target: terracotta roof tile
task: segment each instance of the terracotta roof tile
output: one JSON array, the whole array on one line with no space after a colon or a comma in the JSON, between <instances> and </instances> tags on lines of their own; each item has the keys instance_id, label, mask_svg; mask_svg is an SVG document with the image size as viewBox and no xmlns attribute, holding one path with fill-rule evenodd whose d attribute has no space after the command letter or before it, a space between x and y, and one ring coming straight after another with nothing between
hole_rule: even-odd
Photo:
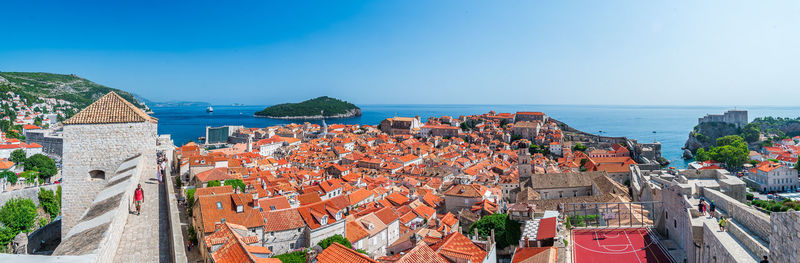
<instances>
[{"instance_id":1,"label":"terracotta roof tile","mask_svg":"<svg viewBox=\"0 0 800 263\"><path fill-rule=\"evenodd\" d=\"M140 109L118 95L114 92L110 92L82 110L69 119L63 122L65 125L80 124L92 124L121 123L148 122L157 123L157 119L150 116Z\"/></svg>"},{"instance_id":2,"label":"terracotta roof tile","mask_svg":"<svg viewBox=\"0 0 800 263\"><path fill-rule=\"evenodd\" d=\"M264 231L267 232L277 231L281 231L305 227L305 224L302 218L297 209L285 209L287 210L268 211L262 212L265 222Z\"/></svg>"},{"instance_id":3,"label":"terracotta roof tile","mask_svg":"<svg viewBox=\"0 0 800 263\"><path fill-rule=\"evenodd\" d=\"M446 259L437 253L433 250L427 245L423 242L419 242L416 246L401 257L393 263L427 263L431 262L435 263L437 262L446 263L450 263Z\"/></svg>"},{"instance_id":4,"label":"terracotta roof tile","mask_svg":"<svg viewBox=\"0 0 800 263\"><path fill-rule=\"evenodd\" d=\"M341 263L345 262L352 263L377 263L377 261L373 260L365 255L357 252L342 245L338 243L334 243L321 252L317 257L318 263Z\"/></svg>"}]
</instances>

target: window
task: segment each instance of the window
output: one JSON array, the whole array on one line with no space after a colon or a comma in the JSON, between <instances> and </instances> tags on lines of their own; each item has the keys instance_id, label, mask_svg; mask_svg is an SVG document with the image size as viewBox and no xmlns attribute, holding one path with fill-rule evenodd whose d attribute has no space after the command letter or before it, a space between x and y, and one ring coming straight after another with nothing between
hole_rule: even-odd
<instances>
[{"instance_id":1,"label":"window","mask_svg":"<svg viewBox=\"0 0 800 263\"><path fill-rule=\"evenodd\" d=\"M273 251L273 246L269 246L268 249L271 251Z\"/></svg>"},{"instance_id":2,"label":"window","mask_svg":"<svg viewBox=\"0 0 800 263\"><path fill-rule=\"evenodd\" d=\"M665 211L665 219L668 219L668 213L669 212Z\"/></svg>"},{"instance_id":3,"label":"window","mask_svg":"<svg viewBox=\"0 0 800 263\"><path fill-rule=\"evenodd\" d=\"M89 174L91 179L105 180L105 172L101 170L93 170L89 172Z\"/></svg>"},{"instance_id":4,"label":"window","mask_svg":"<svg viewBox=\"0 0 800 263\"><path fill-rule=\"evenodd\" d=\"M216 203L217 209L221 210L223 208L221 202L218 202Z\"/></svg>"},{"instance_id":5,"label":"window","mask_svg":"<svg viewBox=\"0 0 800 263\"><path fill-rule=\"evenodd\" d=\"M674 219L674 228L677 228L677 221L678 220Z\"/></svg>"},{"instance_id":6,"label":"window","mask_svg":"<svg viewBox=\"0 0 800 263\"><path fill-rule=\"evenodd\" d=\"M293 249L295 248L295 244L293 243L290 244L290 249L294 250Z\"/></svg>"},{"instance_id":7,"label":"window","mask_svg":"<svg viewBox=\"0 0 800 263\"><path fill-rule=\"evenodd\" d=\"M223 217L221 220L221 223L225 223L226 221L225 217L224 219Z\"/></svg>"}]
</instances>

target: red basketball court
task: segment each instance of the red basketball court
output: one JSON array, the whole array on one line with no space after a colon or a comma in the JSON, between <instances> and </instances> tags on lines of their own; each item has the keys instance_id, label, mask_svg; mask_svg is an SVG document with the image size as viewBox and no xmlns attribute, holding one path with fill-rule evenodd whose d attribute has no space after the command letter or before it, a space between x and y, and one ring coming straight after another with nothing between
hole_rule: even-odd
<instances>
[{"instance_id":1,"label":"red basketball court","mask_svg":"<svg viewBox=\"0 0 800 263\"><path fill-rule=\"evenodd\" d=\"M642 263L646 262L667 263L675 263L659 243L657 238L647 228L630 228L628 229L585 229L572 231L573 262L577 263L598 262L611 262L618 263L629 262Z\"/></svg>"}]
</instances>

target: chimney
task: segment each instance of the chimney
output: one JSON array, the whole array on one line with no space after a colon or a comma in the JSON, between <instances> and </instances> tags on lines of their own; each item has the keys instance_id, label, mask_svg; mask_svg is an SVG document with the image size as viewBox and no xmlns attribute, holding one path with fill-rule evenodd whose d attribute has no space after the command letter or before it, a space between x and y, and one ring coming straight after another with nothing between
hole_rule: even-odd
<instances>
[{"instance_id":1,"label":"chimney","mask_svg":"<svg viewBox=\"0 0 800 263\"><path fill-rule=\"evenodd\" d=\"M478 230L476 227L474 230L474 240L478 241L476 240L478 240Z\"/></svg>"}]
</instances>

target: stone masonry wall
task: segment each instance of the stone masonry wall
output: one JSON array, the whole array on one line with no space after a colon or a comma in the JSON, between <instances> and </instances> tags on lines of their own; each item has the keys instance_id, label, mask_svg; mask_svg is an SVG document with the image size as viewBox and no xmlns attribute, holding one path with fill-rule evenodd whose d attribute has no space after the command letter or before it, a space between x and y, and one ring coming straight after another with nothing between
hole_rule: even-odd
<instances>
[{"instance_id":1,"label":"stone masonry wall","mask_svg":"<svg viewBox=\"0 0 800 263\"><path fill-rule=\"evenodd\" d=\"M304 233L304 228L299 228L282 231L265 232L262 241L262 246L267 247L275 254L283 254L302 247L306 247L306 237Z\"/></svg>"},{"instance_id":2,"label":"stone masonry wall","mask_svg":"<svg viewBox=\"0 0 800 263\"><path fill-rule=\"evenodd\" d=\"M58 186L56 183L51 185L43 186L39 187L35 187L17 190L6 192L0 193L0 207L2 207L5 203L11 199L18 198L31 199L37 206L39 205L38 194L41 187L47 190L56 191Z\"/></svg>"},{"instance_id":3,"label":"stone masonry wall","mask_svg":"<svg viewBox=\"0 0 800 263\"><path fill-rule=\"evenodd\" d=\"M800 211L789 211L791 212L775 213L771 214L772 235L770 237L770 262L800 262Z\"/></svg>"},{"instance_id":4,"label":"stone masonry wall","mask_svg":"<svg viewBox=\"0 0 800 263\"><path fill-rule=\"evenodd\" d=\"M100 190L105 186L108 179L112 178L117 167L126 159L141 153L145 159L151 160L155 159L155 152L157 124L148 122L140 123L97 124L65 125L64 130L63 181L62 191L63 199L62 208L63 222L62 233L64 237L77 222ZM91 179L88 173L93 170L105 171L106 179ZM156 173L154 168L141 172L143 173Z\"/></svg>"},{"instance_id":5,"label":"stone masonry wall","mask_svg":"<svg viewBox=\"0 0 800 263\"><path fill-rule=\"evenodd\" d=\"M715 202L716 206L723 210L739 224L756 234L764 241L768 241L771 231L769 216L730 197L718 191L707 188L703 189L703 193L706 198Z\"/></svg>"},{"instance_id":6,"label":"stone masonry wall","mask_svg":"<svg viewBox=\"0 0 800 263\"><path fill-rule=\"evenodd\" d=\"M732 255L727 250L724 246L714 235L712 231L717 231L711 228L716 226L713 226L707 224L703 224L703 238L702 251L700 257L696 262L707 262L726 263L743 262L738 260Z\"/></svg>"}]
</instances>

